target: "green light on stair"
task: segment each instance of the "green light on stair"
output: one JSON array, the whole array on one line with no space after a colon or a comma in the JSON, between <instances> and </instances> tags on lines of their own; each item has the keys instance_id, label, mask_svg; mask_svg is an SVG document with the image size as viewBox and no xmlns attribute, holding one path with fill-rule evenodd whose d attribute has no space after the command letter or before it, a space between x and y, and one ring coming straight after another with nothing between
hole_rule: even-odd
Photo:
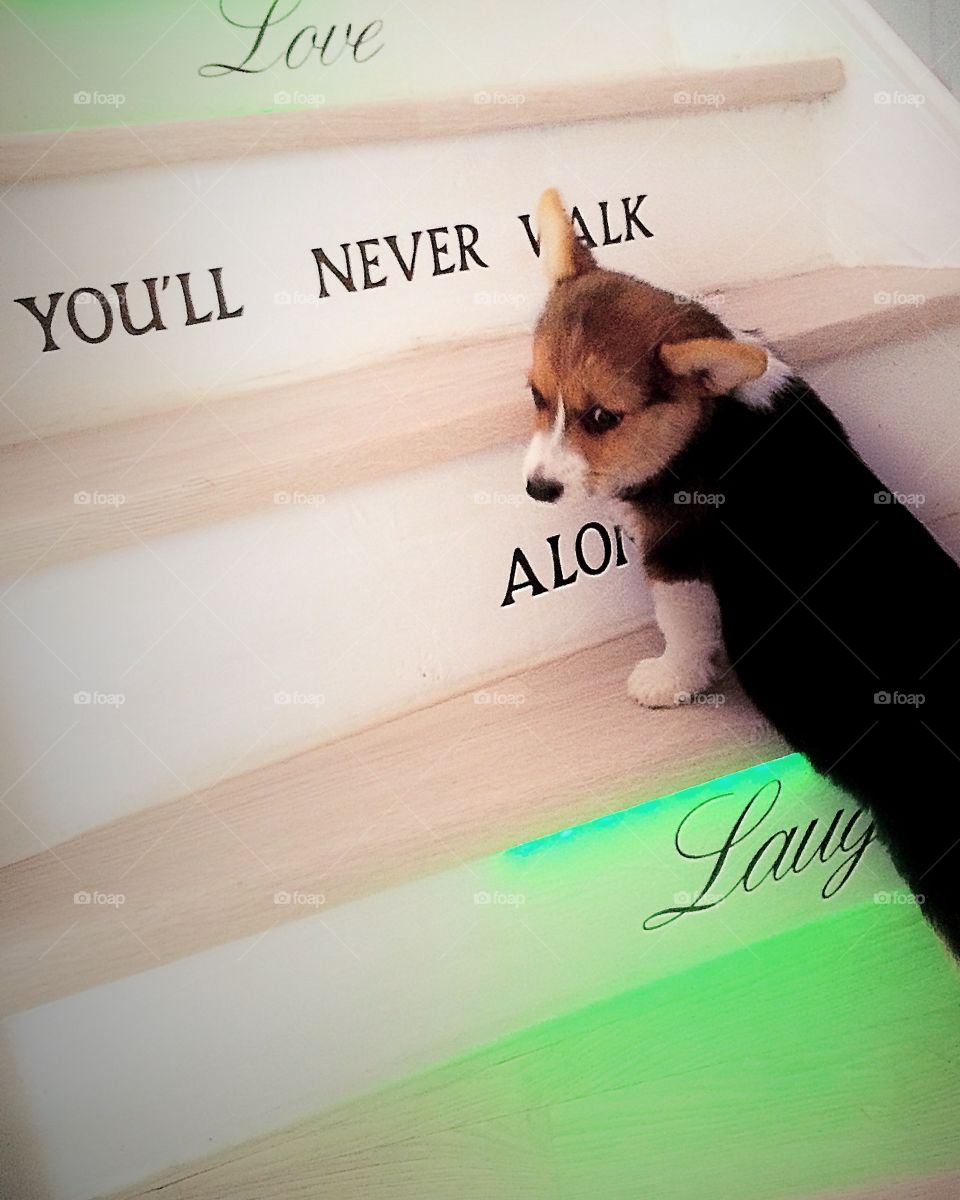
<instances>
[{"instance_id":1,"label":"green light on stair","mask_svg":"<svg viewBox=\"0 0 960 1200\"><path fill-rule=\"evenodd\" d=\"M527 857L566 842L574 842L635 820L642 820L661 810L674 809L679 812L694 808L698 803L718 794L734 789L749 790L753 784L758 787L775 775L787 786L800 788L820 778L803 755L793 753L662 797L642 802L569 828L536 838L503 851L510 856Z\"/></svg>"}]
</instances>

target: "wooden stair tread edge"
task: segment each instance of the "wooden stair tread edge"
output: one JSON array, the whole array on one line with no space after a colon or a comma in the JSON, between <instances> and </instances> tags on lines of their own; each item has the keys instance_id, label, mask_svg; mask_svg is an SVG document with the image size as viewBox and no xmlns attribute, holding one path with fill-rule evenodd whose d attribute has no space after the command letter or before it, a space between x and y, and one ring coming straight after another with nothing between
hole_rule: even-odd
<instances>
[{"instance_id":1,"label":"wooden stair tread edge","mask_svg":"<svg viewBox=\"0 0 960 1200\"><path fill-rule=\"evenodd\" d=\"M247 155L502 132L546 125L657 116L673 117L707 111L703 106L678 103L674 97L681 91L723 95L725 111L778 103L818 101L844 88L844 65L837 56L827 57L720 68L681 69L633 78L523 88L523 105L477 104L474 93L287 112L271 112L130 126L122 125L8 135L0 139L0 182L10 185L41 179ZM505 86L492 91L512 92L518 89Z\"/></svg>"},{"instance_id":2,"label":"wooden stair tread edge","mask_svg":"<svg viewBox=\"0 0 960 1200\"><path fill-rule=\"evenodd\" d=\"M740 692L731 688L724 706L642 711L626 696L625 680L636 657L659 649L658 634L649 628L515 675L498 686L524 691L523 709L477 705L468 693L224 781L195 796L186 796L90 830L55 848L0 869L0 937L8 966L0 1015L29 1007L314 913L310 907L277 907L276 892L322 893L325 905L337 905L394 886L788 753L788 747L761 723ZM120 917L135 934L119 930L115 911L76 910L73 893L85 889L125 895ZM50 946L71 925L71 935Z\"/></svg>"},{"instance_id":3,"label":"wooden stair tread edge","mask_svg":"<svg viewBox=\"0 0 960 1200\"><path fill-rule=\"evenodd\" d=\"M750 303L753 314L768 312L770 317L759 322L763 335L798 367L869 348L891 341L906 340L960 320L960 269L874 265L859 267L831 267L752 284L731 293Z\"/></svg>"},{"instance_id":4,"label":"wooden stair tread edge","mask_svg":"<svg viewBox=\"0 0 960 1200\"><path fill-rule=\"evenodd\" d=\"M519 442L530 421L522 383L529 353L528 330L501 335L433 344L379 362L318 378L248 389L193 407L136 417L97 428L77 430L0 448L6 484L0 569L5 574L29 569L41 556L46 564L81 557L168 532L243 515L270 504L276 490L330 491ZM960 320L960 269L890 267L828 268L730 288L724 295L724 311L732 323L754 327L759 323L772 345L798 366L926 332ZM122 508L75 504L76 491L124 492ZM378 418L358 423L341 419L344 412L355 411L358 389L370 397ZM877 292L923 296L923 304L877 303ZM457 406L450 405L450 381L457 380Z\"/></svg>"}]
</instances>

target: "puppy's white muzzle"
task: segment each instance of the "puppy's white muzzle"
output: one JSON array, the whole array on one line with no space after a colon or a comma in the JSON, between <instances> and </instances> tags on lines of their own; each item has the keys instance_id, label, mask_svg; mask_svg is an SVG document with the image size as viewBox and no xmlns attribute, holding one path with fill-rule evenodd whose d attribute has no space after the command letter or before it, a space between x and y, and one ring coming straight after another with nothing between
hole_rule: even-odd
<instances>
[{"instance_id":1,"label":"puppy's white muzzle","mask_svg":"<svg viewBox=\"0 0 960 1200\"><path fill-rule=\"evenodd\" d=\"M564 495L583 496L586 490L587 464L580 454L565 444L565 410L561 396L558 400L557 412L553 427L549 433L538 432L532 438L524 460L524 473L527 492L533 499L544 502L554 502Z\"/></svg>"}]
</instances>

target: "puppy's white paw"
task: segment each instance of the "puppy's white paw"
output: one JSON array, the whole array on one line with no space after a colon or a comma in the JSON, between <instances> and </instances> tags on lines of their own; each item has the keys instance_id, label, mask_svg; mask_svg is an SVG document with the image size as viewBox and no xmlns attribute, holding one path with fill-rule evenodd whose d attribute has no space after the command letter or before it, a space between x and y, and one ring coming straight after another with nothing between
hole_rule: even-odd
<instances>
[{"instance_id":1,"label":"puppy's white paw","mask_svg":"<svg viewBox=\"0 0 960 1200\"><path fill-rule=\"evenodd\" d=\"M642 705L649 707L670 707L679 703L678 695L682 690L677 672L662 656L641 660L635 667L628 678L627 687L628 695Z\"/></svg>"},{"instance_id":2,"label":"puppy's white paw","mask_svg":"<svg viewBox=\"0 0 960 1200\"><path fill-rule=\"evenodd\" d=\"M628 678L627 691L629 696L645 707L657 708L678 706L689 702L690 696L708 686L709 676L705 673L680 670L664 656L641 660L635 667Z\"/></svg>"}]
</instances>

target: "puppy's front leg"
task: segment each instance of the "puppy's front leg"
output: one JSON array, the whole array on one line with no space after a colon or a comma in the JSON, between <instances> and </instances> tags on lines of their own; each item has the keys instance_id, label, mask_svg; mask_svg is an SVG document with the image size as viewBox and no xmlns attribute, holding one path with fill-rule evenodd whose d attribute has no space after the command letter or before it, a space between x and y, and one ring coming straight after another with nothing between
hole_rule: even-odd
<instances>
[{"instance_id":1,"label":"puppy's front leg","mask_svg":"<svg viewBox=\"0 0 960 1200\"><path fill-rule=\"evenodd\" d=\"M719 611L713 588L707 583L697 579L652 582L656 619L665 639L665 649L662 656L640 660L629 677L627 689L631 698L648 707L666 707L682 703L690 694L704 690L712 680L714 668L713 657L721 648Z\"/></svg>"}]
</instances>

